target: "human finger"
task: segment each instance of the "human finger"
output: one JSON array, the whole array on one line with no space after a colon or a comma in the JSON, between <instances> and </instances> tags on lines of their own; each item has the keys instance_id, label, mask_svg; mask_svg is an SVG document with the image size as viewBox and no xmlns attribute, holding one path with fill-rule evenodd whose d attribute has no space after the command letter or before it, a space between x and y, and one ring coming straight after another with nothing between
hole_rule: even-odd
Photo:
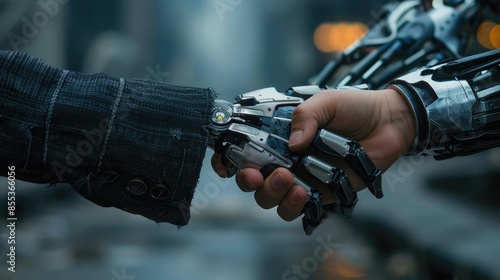
<instances>
[{"instance_id":1,"label":"human finger","mask_svg":"<svg viewBox=\"0 0 500 280\"><path fill-rule=\"evenodd\" d=\"M293 185L293 177L292 173L288 170L284 168L278 168L270 174L268 178L264 182L263 187L258 189L255 193L255 200L259 206L265 209L269 209L279 204L284 198L290 189Z\"/></svg>"},{"instance_id":2,"label":"human finger","mask_svg":"<svg viewBox=\"0 0 500 280\"><path fill-rule=\"evenodd\" d=\"M229 173L224 165L223 166L222 159L222 154L218 153L214 153L211 159L211 163L212 167L214 170L219 176L223 178L227 178L229 177Z\"/></svg>"},{"instance_id":3,"label":"human finger","mask_svg":"<svg viewBox=\"0 0 500 280\"><path fill-rule=\"evenodd\" d=\"M240 170L236 175L236 182L240 189L244 192L250 192L255 191L260 188L264 185L264 180L263 176L259 170L252 168L247 168Z\"/></svg>"},{"instance_id":4,"label":"human finger","mask_svg":"<svg viewBox=\"0 0 500 280\"><path fill-rule=\"evenodd\" d=\"M311 97L295 108L292 116L291 131L289 141L289 145L290 149L295 151L305 149L313 139L319 127L323 127L333 116L335 103L335 94L330 91L322 91Z\"/></svg>"},{"instance_id":5,"label":"human finger","mask_svg":"<svg viewBox=\"0 0 500 280\"><path fill-rule=\"evenodd\" d=\"M291 221L302 215L302 211L307 201L307 193L305 189L301 186L295 185L290 189L285 197L278 206L277 211L278 215L285 221Z\"/></svg>"}]
</instances>

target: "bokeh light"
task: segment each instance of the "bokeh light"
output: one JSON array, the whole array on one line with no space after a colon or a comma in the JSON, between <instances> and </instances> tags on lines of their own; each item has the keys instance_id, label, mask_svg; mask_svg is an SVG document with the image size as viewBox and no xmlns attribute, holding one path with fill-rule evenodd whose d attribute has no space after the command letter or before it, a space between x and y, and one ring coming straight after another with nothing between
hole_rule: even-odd
<instances>
[{"instance_id":1,"label":"bokeh light","mask_svg":"<svg viewBox=\"0 0 500 280\"><path fill-rule=\"evenodd\" d=\"M484 47L489 49L493 49L500 48L500 25L490 21L485 21L478 28L476 36L479 43Z\"/></svg>"},{"instance_id":2,"label":"bokeh light","mask_svg":"<svg viewBox=\"0 0 500 280\"><path fill-rule=\"evenodd\" d=\"M356 22L352 23L342 22L337 23L324 23L318 26L314 34L314 41L316 46L320 51L325 52L336 52L343 51L356 41L366 34L368 30L367 26L365 24Z\"/></svg>"},{"instance_id":3,"label":"bokeh light","mask_svg":"<svg viewBox=\"0 0 500 280\"><path fill-rule=\"evenodd\" d=\"M500 48L500 24L496 24L491 30L489 35L491 43L492 44L494 48Z\"/></svg>"}]
</instances>

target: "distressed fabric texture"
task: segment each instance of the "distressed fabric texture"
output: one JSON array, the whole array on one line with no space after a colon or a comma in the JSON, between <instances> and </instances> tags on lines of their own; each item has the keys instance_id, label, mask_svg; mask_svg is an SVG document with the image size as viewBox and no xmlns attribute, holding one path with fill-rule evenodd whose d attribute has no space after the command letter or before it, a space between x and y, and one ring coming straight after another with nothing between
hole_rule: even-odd
<instances>
[{"instance_id":1,"label":"distressed fabric texture","mask_svg":"<svg viewBox=\"0 0 500 280\"><path fill-rule=\"evenodd\" d=\"M136 79L127 80L103 74L90 75L54 68L41 60L24 53L0 50L0 175L6 175L8 165L15 165L17 179L43 184L68 183L81 195L99 205L107 207L116 207L132 213L142 215L157 222L168 222L180 226L188 223L190 215L189 208L198 179L207 144L207 135L203 129L209 123L209 116L215 95L212 89L175 86L152 80Z\"/></svg>"}]
</instances>

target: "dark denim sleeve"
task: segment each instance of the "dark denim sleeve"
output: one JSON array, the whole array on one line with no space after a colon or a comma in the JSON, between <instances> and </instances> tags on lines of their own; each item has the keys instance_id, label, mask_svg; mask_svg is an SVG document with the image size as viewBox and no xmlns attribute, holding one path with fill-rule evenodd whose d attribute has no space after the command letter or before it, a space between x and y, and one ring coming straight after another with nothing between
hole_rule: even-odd
<instances>
[{"instance_id":1,"label":"dark denim sleeve","mask_svg":"<svg viewBox=\"0 0 500 280\"><path fill-rule=\"evenodd\" d=\"M0 164L0 175L6 175L8 165L15 165L18 179L38 183L67 182L81 195L102 206L113 206L132 213L141 215L158 222L168 222L178 225L185 225L189 220L189 208L198 179L207 144L207 135L203 128L208 124L210 112L215 94L213 90L169 85L158 81L139 79L128 80L103 74L89 75L55 68L36 58L20 52L0 51Z\"/></svg>"}]
</instances>

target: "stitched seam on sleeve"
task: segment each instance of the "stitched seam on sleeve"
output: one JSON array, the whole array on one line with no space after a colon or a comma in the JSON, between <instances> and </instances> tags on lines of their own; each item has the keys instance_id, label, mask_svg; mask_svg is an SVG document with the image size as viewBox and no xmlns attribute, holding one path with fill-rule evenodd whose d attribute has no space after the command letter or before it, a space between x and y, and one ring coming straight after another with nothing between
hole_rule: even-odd
<instances>
[{"instance_id":1,"label":"stitched seam on sleeve","mask_svg":"<svg viewBox=\"0 0 500 280\"><path fill-rule=\"evenodd\" d=\"M46 128L44 144L43 157L43 163L46 164L48 151L48 146L50 131L50 126L54 108L60 91L65 80L69 72L68 70L64 70L61 74L61 76L59 80L56 88L52 95L49 106L49 108L47 116L45 123L45 128Z\"/></svg>"},{"instance_id":2,"label":"stitched seam on sleeve","mask_svg":"<svg viewBox=\"0 0 500 280\"><path fill-rule=\"evenodd\" d=\"M125 80L124 78L120 78L120 83L118 93L113 106L108 126L101 151L97 165L97 167L98 171L101 167L102 161L106 152L112 128L116 115L117 110L119 105L122 98L123 93L125 84Z\"/></svg>"}]
</instances>

